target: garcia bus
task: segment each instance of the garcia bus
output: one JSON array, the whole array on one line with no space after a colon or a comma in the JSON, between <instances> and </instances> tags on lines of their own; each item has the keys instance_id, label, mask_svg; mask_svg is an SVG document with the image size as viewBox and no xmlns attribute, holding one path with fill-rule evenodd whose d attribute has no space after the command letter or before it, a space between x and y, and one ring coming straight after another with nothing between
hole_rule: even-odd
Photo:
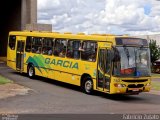
<instances>
[{"instance_id":1,"label":"garcia bus","mask_svg":"<svg viewBox=\"0 0 160 120\"><path fill-rule=\"evenodd\" d=\"M151 87L150 56L149 48L147 40L143 39L136 38L124 36L104 35L97 34L87 35L81 33L77 34L66 33L62 34L61 33L31 32L20 32L10 32L9 35L7 61L7 65L17 71L23 73L27 73L30 78L33 78L35 75L44 77L75 85L80 86L86 94L90 94L94 90L95 90L111 94L137 94L141 92L149 92Z\"/></svg>"}]
</instances>

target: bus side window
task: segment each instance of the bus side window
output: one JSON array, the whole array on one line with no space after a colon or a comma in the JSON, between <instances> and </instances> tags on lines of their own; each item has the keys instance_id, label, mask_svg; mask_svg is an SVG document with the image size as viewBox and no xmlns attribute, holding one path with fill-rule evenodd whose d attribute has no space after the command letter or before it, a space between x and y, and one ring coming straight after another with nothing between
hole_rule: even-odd
<instances>
[{"instance_id":1,"label":"bus side window","mask_svg":"<svg viewBox=\"0 0 160 120\"><path fill-rule=\"evenodd\" d=\"M32 40L32 53L34 53L41 54L42 48L42 38L34 37Z\"/></svg>"},{"instance_id":2,"label":"bus side window","mask_svg":"<svg viewBox=\"0 0 160 120\"><path fill-rule=\"evenodd\" d=\"M26 40L26 46L25 51L27 52L31 52L31 47L32 37L28 36Z\"/></svg>"},{"instance_id":3,"label":"bus side window","mask_svg":"<svg viewBox=\"0 0 160 120\"><path fill-rule=\"evenodd\" d=\"M52 55L53 53L53 43L54 39L52 38L45 38L44 37L43 42L42 54L47 55Z\"/></svg>"},{"instance_id":4,"label":"bus side window","mask_svg":"<svg viewBox=\"0 0 160 120\"><path fill-rule=\"evenodd\" d=\"M81 43L80 40L69 40L68 42L67 53L67 57L70 58L79 59L80 57L80 50L79 52L80 44Z\"/></svg>"},{"instance_id":5,"label":"bus side window","mask_svg":"<svg viewBox=\"0 0 160 120\"><path fill-rule=\"evenodd\" d=\"M81 52L81 59L87 61L95 62L96 61L97 51L97 43L92 41L84 41L82 44L82 48L83 50Z\"/></svg>"},{"instance_id":6,"label":"bus side window","mask_svg":"<svg viewBox=\"0 0 160 120\"><path fill-rule=\"evenodd\" d=\"M64 57L65 57L67 44L67 40L61 39L56 39L55 41L54 54L55 56Z\"/></svg>"},{"instance_id":7,"label":"bus side window","mask_svg":"<svg viewBox=\"0 0 160 120\"><path fill-rule=\"evenodd\" d=\"M12 34L9 38L9 46L11 50L15 50L16 38L16 36L12 36Z\"/></svg>"}]
</instances>

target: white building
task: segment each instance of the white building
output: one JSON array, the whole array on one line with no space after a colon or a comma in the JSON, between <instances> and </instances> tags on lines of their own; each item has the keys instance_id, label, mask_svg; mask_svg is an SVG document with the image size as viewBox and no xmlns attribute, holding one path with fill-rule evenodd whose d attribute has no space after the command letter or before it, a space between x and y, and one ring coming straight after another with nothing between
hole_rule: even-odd
<instances>
[{"instance_id":1,"label":"white building","mask_svg":"<svg viewBox=\"0 0 160 120\"><path fill-rule=\"evenodd\" d=\"M151 35L140 35L135 37L147 39L148 41L154 39L152 40L156 40L157 41L157 45L160 46L160 34L155 34Z\"/></svg>"}]
</instances>

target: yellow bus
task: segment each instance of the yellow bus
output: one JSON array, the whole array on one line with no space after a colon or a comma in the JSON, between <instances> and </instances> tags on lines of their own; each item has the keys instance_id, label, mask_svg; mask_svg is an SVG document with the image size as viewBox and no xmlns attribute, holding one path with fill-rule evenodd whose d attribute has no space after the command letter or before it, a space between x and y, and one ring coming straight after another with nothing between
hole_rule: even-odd
<instances>
[{"instance_id":1,"label":"yellow bus","mask_svg":"<svg viewBox=\"0 0 160 120\"><path fill-rule=\"evenodd\" d=\"M74 34L69 33L43 32L18 31L14 31L9 33L8 43L7 60L7 65L17 71L21 73L26 73L31 79L35 76L40 76L67 83L75 85L80 86L85 93L90 94L95 90L110 94L138 94L142 92L149 92L151 87L151 80L150 57L150 52L147 40L143 39L126 36L119 36L103 34L96 34L86 35L82 33Z\"/></svg>"}]
</instances>

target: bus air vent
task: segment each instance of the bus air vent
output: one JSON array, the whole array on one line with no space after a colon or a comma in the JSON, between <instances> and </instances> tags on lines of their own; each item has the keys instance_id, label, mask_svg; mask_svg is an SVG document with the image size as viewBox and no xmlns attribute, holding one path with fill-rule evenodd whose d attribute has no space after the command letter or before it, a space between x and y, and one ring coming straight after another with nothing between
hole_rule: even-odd
<instances>
[{"instance_id":1,"label":"bus air vent","mask_svg":"<svg viewBox=\"0 0 160 120\"><path fill-rule=\"evenodd\" d=\"M145 79L143 80L121 80L124 82L138 82L136 83L141 82L145 82L149 80Z\"/></svg>"},{"instance_id":2,"label":"bus air vent","mask_svg":"<svg viewBox=\"0 0 160 120\"><path fill-rule=\"evenodd\" d=\"M128 84L128 88L141 88L145 86L142 84L136 84L138 85L134 84L130 84L129 86Z\"/></svg>"}]
</instances>

